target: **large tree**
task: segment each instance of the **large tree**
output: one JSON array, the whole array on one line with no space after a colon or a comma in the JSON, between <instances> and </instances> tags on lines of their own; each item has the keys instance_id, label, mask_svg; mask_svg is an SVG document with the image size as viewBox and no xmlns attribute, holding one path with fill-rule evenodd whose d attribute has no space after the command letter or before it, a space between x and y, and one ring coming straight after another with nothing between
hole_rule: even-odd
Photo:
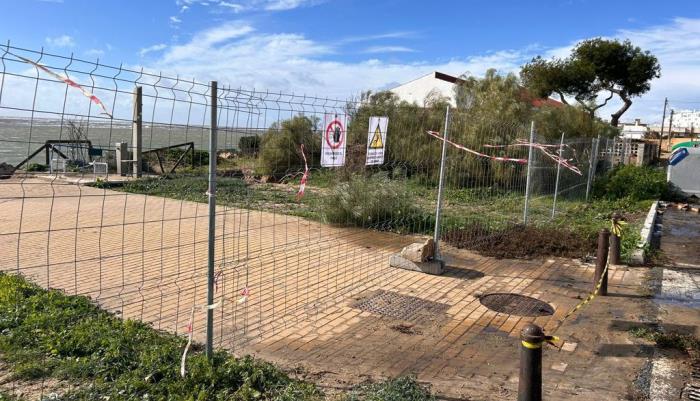
<instances>
[{"instance_id":1,"label":"large tree","mask_svg":"<svg viewBox=\"0 0 700 401\"><path fill-rule=\"evenodd\" d=\"M608 40L597 38L581 42L573 50L569 57L546 60L538 56L522 68L521 80L533 95L544 97L557 94L564 103L568 104L567 98L573 98L593 117L596 111L607 104L613 97L618 96L623 105L611 115L611 125L617 126L621 117L632 104L632 98L648 92L652 79L660 77L660 68L657 58L649 52L636 47L629 41ZM602 93L606 97L601 101L597 100Z\"/></svg>"}]
</instances>

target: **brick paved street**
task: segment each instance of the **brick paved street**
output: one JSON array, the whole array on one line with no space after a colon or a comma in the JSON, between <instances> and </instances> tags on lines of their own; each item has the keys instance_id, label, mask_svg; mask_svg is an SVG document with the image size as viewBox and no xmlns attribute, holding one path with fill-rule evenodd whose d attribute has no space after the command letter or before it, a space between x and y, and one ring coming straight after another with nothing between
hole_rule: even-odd
<instances>
[{"instance_id":1,"label":"brick paved street","mask_svg":"<svg viewBox=\"0 0 700 401\"><path fill-rule=\"evenodd\" d=\"M642 314L646 300L637 293L642 271L614 266L610 270L610 297L601 298L562 325L562 317L590 291L594 267L565 259L533 260L500 260L454 249L446 248L448 269L442 277L391 268L387 258L416 238L365 230L336 228L294 217L263 212L220 208L217 218L217 269L224 273L217 282L217 298L224 302L215 312L216 344L240 354L252 353L291 369L296 367L331 389L368 379L414 373L421 381L430 382L439 395L456 398L472 395L477 399L512 399L517 389L518 333L525 323L534 322L568 341L567 351L545 350L545 390L553 399L620 399L643 360L622 326ZM24 274L42 286L88 295L105 307L126 317L152 322L155 328L184 333L193 304L204 304L206 263L207 205L30 179L23 183L5 184L0 212L0 268ZM357 302L375 296L380 291L432 301L439 311L421 320L400 319L356 308ZM540 299L554 308L552 316L524 317L491 311L480 303L478 296L496 292L512 292ZM197 313L194 326L198 341L204 338L204 313ZM611 372L631 380L608 380ZM239 292L248 287L250 296L243 301Z\"/></svg>"}]
</instances>

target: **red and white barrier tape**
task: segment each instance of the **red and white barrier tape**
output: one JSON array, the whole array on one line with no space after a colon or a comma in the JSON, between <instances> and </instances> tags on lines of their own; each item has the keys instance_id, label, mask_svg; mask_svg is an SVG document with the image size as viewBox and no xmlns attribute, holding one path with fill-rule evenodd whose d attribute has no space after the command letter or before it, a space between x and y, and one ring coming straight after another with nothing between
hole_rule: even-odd
<instances>
[{"instance_id":1,"label":"red and white barrier tape","mask_svg":"<svg viewBox=\"0 0 700 401\"><path fill-rule=\"evenodd\" d=\"M302 143L300 146L301 153L304 161L304 172L301 179L299 190L296 196L297 201L301 199L304 195L305 191L305 187L307 182L309 169L308 168L307 159L304 150L304 146Z\"/></svg>"},{"instance_id":2,"label":"red and white barrier tape","mask_svg":"<svg viewBox=\"0 0 700 401\"><path fill-rule=\"evenodd\" d=\"M217 302L210 305L193 305L191 312L190 319L187 326L188 340L184 349L181 360L180 373L183 378L186 374L186 359L193 340L194 324L195 313L197 310L204 311L216 309L223 304L224 299L223 297ZM250 294L250 289L246 286L241 292L241 296L238 300L239 304L247 301ZM224 273L223 270L219 270L215 275L214 282L215 293L218 293L218 286L219 280L223 277Z\"/></svg>"},{"instance_id":3,"label":"red and white barrier tape","mask_svg":"<svg viewBox=\"0 0 700 401\"><path fill-rule=\"evenodd\" d=\"M70 86L75 88L79 90L94 103L101 107L103 113L113 119L112 115L108 112L106 107L102 101L89 91L69 78L60 75L52 71L46 67L33 61L18 55L12 54L16 57L26 62L31 64L57 79L65 83Z\"/></svg>"},{"instance_id":4,"label":"red and white barrier tape","mask_svg":"<svg viewBox=\"0 0 700 401\"><path fill-rule=\"evenodd\" d=\"M580 169L574 165L568 160L552 153L547 150L548 147L559 147L559 145L552 145L524 142L519 140L519 143L507 145L484 145L484 147L491 148L496 148L515 147L519 146L526 147L532 147L538 149L544 153L545 155L564 167L579 175L582 175ZM491 156L465 147L448 140L446 140L436 132L432 131L427 131L428 134L441 140L444 140L448 143L458 148L480 157L488 158L492 160L501 161L515 162L523 164L527 164L527 159L523 159Z\"/></svg>"},{"instance_id":5,"label":"red and white barrier tape","mask_svg":"<svg viewBox=\"0 0 700 401\"><path fill-rule=\"evenodd\" d=\"M187 327L188 335L188 341L185 347L181 360L180 373L183 378L186 374L186 360L187 354L192 343L193 337L193 331L195 311L198 309L203 311L215 309L221 305L222 301L209 305L196 305L192 307L192 309L189 323Z\"/></svg>"},{"instance_id":6,"label":"red and white barrier tape","mask_svg":"<svg viewBox=\"0 0 700 401\"><path fill-rule=\"evenodd\" d=\"M569 160L559 156L550 152L545 148L550 147L559 147L559 145L546 145L537 143L521 142L520 144L523 146L532 147L538 149L547 156L557 163L564 167L581 176L583 175L579 168L572 164Z\"/></svg>"},{"instance_id":7,"label":"red and white barrier tape","mask_svg":"<svg viewBox=\"0 0 700 401\"><path fill-rule=\"evenodd\" d=\"M241 296L238 301L238 303L242 303L246 302L250 294L250 291L248 287L245 287L241 292L240 294Z\"/></svg>"},{"instance_id":8,"label":"red and white barrier tape","mask_svg":"<svg viewBox=\"0 0 700 401\"><path fill-rule=\"evenodd\" d=\"M438 132L431 131L427 131L427 134L436 138L442 140L455 147L477 156L493 160L507 162L514 162L522 164L527 164L527 159L523 159L506 157L501 157L488 155L465 147L443 138Z\"/></svg>"}]
</instances>

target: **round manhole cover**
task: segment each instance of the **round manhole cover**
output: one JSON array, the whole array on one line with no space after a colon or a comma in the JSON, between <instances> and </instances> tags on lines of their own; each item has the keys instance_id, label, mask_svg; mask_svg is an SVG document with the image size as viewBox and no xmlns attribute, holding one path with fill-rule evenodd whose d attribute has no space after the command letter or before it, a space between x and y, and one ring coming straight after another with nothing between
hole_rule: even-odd
<instances>
[{"instance_id":1,"label":"round manhole cover","mask_svg":"<svg viewBox=\"0 0 700 401\"><path fill-rule=\"evenodd\" d=\"M517 294L507 293L494 293L483 295L480 299L481 304L494 311L511 315L525 316L529 317L553 315L554 311L552 306L535 298L530 297Z\"/></svg>"}]
</instances>

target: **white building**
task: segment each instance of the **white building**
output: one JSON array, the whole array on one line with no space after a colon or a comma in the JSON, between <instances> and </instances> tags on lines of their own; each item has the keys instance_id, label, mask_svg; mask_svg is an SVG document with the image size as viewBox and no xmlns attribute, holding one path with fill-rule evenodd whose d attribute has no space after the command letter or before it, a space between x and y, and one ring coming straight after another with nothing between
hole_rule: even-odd
<instances>
[{"instance_id":1,"label":"white building","mask_svg":"<svg viewBox=\"0 0 700 401\"><path fill-rule=\"evenodd\" d=\"M449 103L453 106L456 106L454 89L456 84L461 80L456 77L436 71L435 71L388 90L397 95L399 99L405 101L423 106L426 98L430 95L437 95L449 99Z\"/></svg>"},{"instance_id":2,"label":"white building","mask_svg":"<svg viewBox=\"0 0 700 401\"><path fill-rule=\"evenodd\" d=\"M622 138L637 139L644 139L645 135L649 132L649 128L646 124L642 124L640 119L635 119L634 123L622 123L621 126L622 127L621 134Z\"/></svg>"},{"instance_id":3,"label":"white building","mask_svg":"<svg viewBox=\"0 0 700 401\"><path fill-rule=\"evenodd\" d=\"M673 118L673 129L685 129L687 130L696 129L700 126L700 110L681 110L677 111L674 111Z\"/></svg>"},{"instance_id":4,"label":"white building","mask_svg":"<svg viewBox=\"0 0 700 401\"><path fill-rule=\"evenodd\" d=\"M455 92L455 87L460 83L464 81L460 78L436 71L430 73L388 90L396 95L400 100L418 104L420 106L425 106L426 98L439 96L447 99L452 107L456 107ZM527 99L535 107L539 107L546 105L558 107L563 107L562 103L554 99L549 98L543 99L533 98L527 94L527 92L523 87L522 94L523 99Z\"/></svg>"}]
</instances>

